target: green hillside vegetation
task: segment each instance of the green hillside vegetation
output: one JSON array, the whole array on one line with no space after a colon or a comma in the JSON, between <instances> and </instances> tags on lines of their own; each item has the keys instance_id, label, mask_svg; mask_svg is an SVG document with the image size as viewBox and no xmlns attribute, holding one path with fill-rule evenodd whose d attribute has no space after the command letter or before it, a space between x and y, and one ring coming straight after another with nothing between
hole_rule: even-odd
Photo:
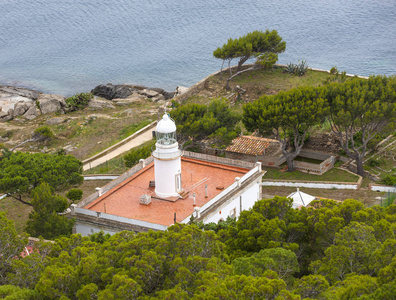
<instances>
[{"instance_id":1,"label":"green hillside vegetation","mask_svg":"<svg viewBox=\"0 0 396 300\"><path fill-rule=\"evenodd\" d=\"M201 224L183 225L177 224L162 232L135 233L126 231L110 236L100 233L84 238L78 235L56 240L55 244L43 243L38 247L40 252L24 258L14 259L21 251L26 240L17 236L12 223L0 213L0 251L5 254L0 257L0 295L7 299L322 299L393 299L396 291L396 206L366 208L360 202L349 199L340 204L330 200L316 201L315 208L303 208L299 210L291 208L291 200L282 197L258 201L251 210L243 212L238 220L209 225L203 231Z\"/></svg>"}]
</instances>

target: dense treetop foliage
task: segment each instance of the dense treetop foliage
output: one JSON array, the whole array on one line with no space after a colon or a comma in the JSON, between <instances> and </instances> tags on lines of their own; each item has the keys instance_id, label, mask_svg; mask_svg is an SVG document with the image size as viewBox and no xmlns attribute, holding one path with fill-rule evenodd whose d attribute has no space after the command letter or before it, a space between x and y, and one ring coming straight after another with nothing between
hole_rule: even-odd
<instances>
[{"instance_id":1,"label":"dense treetop foliage","mask_svg":"<svg viewBox=\"0 0 396 300\"><path fill-rule=\"evenodd\" d=\"M325 86L323 90L323 96L327 101L330 109L329 118L334 132L337 135L342 147L348 156L356 160L357 168L357 173L363 176L363 160L366 153L368 144L377 134L381 132L388 126L396 123L396 77L377 76L373 76L368 79L353 78L342 83L332 83Z\"/></svg>"},{"instance_id":2,"label":"dense treetop foliage","mask_svg":"<svg viewBox=\"0 0 396 300\"><path fill-rule=\"evenodd\" d=\"M355 77L341 82L328 83L322 87L300 87L271 96L264 96L244 106L243 123L248 130L258 130L261 134L272 133L282 143L282 151L287 161L289 171L293 170L292 161L299 153L304 143L304 139L313 126L321 122L326 118L330 123L332 131L336 134L341 146L349 157L355 160L358 174L364 176L363 163L369 144L379 134L396 126L396 77L373 76L368 79L364 79Z\"/></svg>"},{"instance_id":3,"label":"dense treetop foliage","mask_svg":"<svg viewBox=\"0 0 396 300\"><path fill-rule=\"evenodd\" d=\"M288 171L294 171L293 164L294 158L298 156L304 144L305 138L312 126L322 121L328 111L326 101L320 96L320 92L315 88L311 87L299 87L286 92L281 92L274 96L263 96L251 103L247 103L243 108L243 122L246 128L251 131L257 130L263 135L268 132L274 134L275 138L281 142L282 148L282 152L286 159L288 167ZM292 144L294 147L294 151L289 151Z\"/></svg>"},{"instance_id":4,"label":"dense treetop foliage","mask_svg":"<svg viewBox=\"0 0 396 300\"><path fill-rule=\"evenodd\" d=\"M140 159L144 159L150 156L152 152L152 149L155 144L155 141L151 141L149 142L144 144L144 145L131 149L128 153L123 156L123 159L125 166L130 168L132 167L138 163Z\"/></svg>"},{"instance_id":5,"label":"dense treetop foliage","mask_svg":"<svg viewBox=\"0 0 396 300\"><path fill-rule=\"evenodd\" d=\"M255 57L259 63L270 68L278 59L278 53L284 52L286 48L286 44L278 34L276 30L271 31L267 30L265 32L259 31L254 31L235 39L230 38L226 44L216 49L213 53L214 57L221 59L224 61L230 61L233 59L239 59L237 71L239 71L244 63L249 59Z\"/></svg>"},{"instance_id":6,"label":"dense treetop foliage","mask_svg":"<svg viewBox=\"0 0 396 300\"><path fill-rule=\"evenodd\" d=\"M23 200L23 197L30 194L33 190L43 182L47 183L56 190L63 189L71 185L77 185L82 183L83 179L81 175L82 171L82 163L77 159L70 155L64 155L37 153L12 152L3 150L0 160L0 193L4 193L25 204L31 204Z\"/></svg>"},{"instance_id":7,"label":"dense treetop foliage","mask_svg":"<svg viewBox=\"0 0 396 300\"><path fill-rule=\"evenodd\" d=\"M240 119L240 115L231 110L225 100L214 100L208 106L199 104L191 103L180 106L170 112L171 117L174 119L177 126L177 132L182 141L192 140L195 141L208 138L220 146L230 141L239 135L240 129L236 126Z\"/></svg>"},{"instance_id":8,"label":"dense treetop foliage","mask_svg":"<svg viewBox=\"0 0 396 300\"><path fill-rule=\"evenodd\" d=\"M33 199L31 203L33 206L33 210L29 215L25 230L32 236L37 237L41 236L46 239L53 239L63 235L68 236L72 233L72 228L74 224L74 219L65 218L62 214L65 212L69 205L67 200L65 197L53 194L53 188L50 187L48 183L44 182L33 190ZM82 192L82 190L78 190Z\"/></svg>"},{"instance_id":9,"label":"dense treetop foliage","mask_svg":"<svg viewBox=\"0 0 396 300\"><path fill-rule=\"evenodd\" d=\"M396 205L385 208L374 206L369 208L352 199L340 203L330 200L315 201L313 208L292 209L292 200L282 197L258 201L251 210L243 212L237 221L209 225L217 231L201 229L195 225L174 225L166 231L142 233L137 234L125 231L111 236L100 233L88 238L79 235L58 239L55 244L42 243L38 248L40 252L24 258L6 260L6 255L1 256L0 295L9 299L86 299L394 299L396 290ZM0 214L1 231L0 238L2 250L7 249L9 257L17 257L21 247L21 241L17 236L10 221Z\"/></svg>"}]
</instances>

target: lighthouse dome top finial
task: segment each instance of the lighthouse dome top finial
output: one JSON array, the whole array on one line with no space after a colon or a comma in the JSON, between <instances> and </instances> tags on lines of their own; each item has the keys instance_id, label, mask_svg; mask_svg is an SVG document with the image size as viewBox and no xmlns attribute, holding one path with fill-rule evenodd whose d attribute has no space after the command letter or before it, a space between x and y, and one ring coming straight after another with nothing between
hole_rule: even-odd
<instances>
[{"instance_id":1,"label":"lighthouse dome top finial","mask_svg":"<svg viewBox=\"0 0 396 300\"><path fill-rule=\"evenodd\" d=\"M169 133L176 132L176 126L174 121L165 113L162 118L158 123L156 128L156 132L159 133Z\"/></svg>"}]
</instances>

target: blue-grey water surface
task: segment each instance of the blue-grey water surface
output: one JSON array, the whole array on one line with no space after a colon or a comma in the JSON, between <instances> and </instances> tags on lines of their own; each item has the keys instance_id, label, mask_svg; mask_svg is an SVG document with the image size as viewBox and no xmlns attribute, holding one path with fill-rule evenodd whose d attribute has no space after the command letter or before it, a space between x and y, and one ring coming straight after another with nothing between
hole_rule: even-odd
<instances>
[{"instance_id":1,"label":"blue-grey water surface","mask_svg":"<svg viewBox=\"0 0 396 300\"><path fill-rule=\"evenodd\" d=\"M230 37L236 38L254 30L276 29L288 45L286 50L279 58L279 63L296 63L300 60L306 60L310 67L328 69L334 66L351 74L366 75L381 74L396 75L396 0L275 0L271 1L247 0L186 0L182 1L170 0L61 0L0 0L0 83L26 86L48 93L69 95L88 90L101 83L120 83L141 84L173 90L178 85L189 86L220 68L222 62L212 57L213 51Z\"/></svg>"}]
</instances>

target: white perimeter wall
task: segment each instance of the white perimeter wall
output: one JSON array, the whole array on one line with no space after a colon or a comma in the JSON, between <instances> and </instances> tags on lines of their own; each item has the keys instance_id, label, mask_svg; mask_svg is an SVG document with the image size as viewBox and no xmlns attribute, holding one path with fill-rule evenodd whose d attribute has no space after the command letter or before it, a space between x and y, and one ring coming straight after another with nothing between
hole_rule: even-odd
<instances>
[{"instance_id":1,"label":"white perimeter wall","mask_svg":"<svg viewBox=\"0 0 396 300\"><path fill-rule=\"evenodd\" d=\"M78 233L82 235L83 236L88 236L94 233L100 232L102 229L105 234L109 234L112 235L118 232L119 231L114 231L106 230L102 228L97 227L91 224L89 225L87 225L76 222L75 227L76 233Z\"/></svg>"},{"instance_id":2,"label":"white perimeter wall","mask_svg":"<svg viewBox=\"0 0 396 300\"><path fill-rule=\"evenodd\" d=\"M257 184L257 182L252 186L246 190L239 193L226 202L213 212L204 218L203 221L205 223L215 222L216 223L221 219L226 220L231 214L234 209L236 210L236 217L240 217L239 216L241 212L241 207L240 202L242 199L242 210L248 210L253 206L256 201L260 200L260 184L261 178Z\"/></svg>"},{"instance_id":3,"label":"white perimeter wall","mask_svg":"<svg viewBox=\"0 0 396 300\"><path fill-rule=\"evenodd\" d=\"M300 187L312 188L333 189L352 189L357 190L358 188L358 184L356 183L347 184L339 183L325 183L303 182L281 182L263 181L262 184L264 186L279 186Z\"/></svg>"},{"instance_id":4,"label":"white perimeter wall","mask_svg":"<svg viewBox=\"0 0 396 300\"><path fill-rule=\"evenodd\" d=\"M370 188L372 191L387 192L396 192L396 187L388 186L375 185L371 185Z\"/></svg>"}]
</instances>

